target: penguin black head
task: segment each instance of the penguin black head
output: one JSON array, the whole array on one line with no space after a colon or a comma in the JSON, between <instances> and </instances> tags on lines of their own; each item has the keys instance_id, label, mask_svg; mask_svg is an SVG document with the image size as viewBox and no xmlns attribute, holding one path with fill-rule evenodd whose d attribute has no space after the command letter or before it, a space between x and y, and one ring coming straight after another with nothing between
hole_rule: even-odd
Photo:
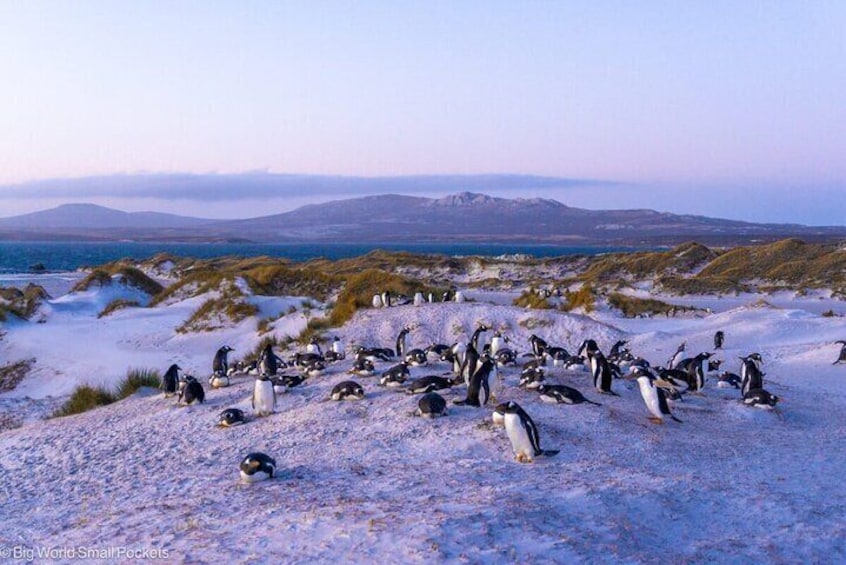
<instances>
[{"instance_id":1,"label":"penguin black head","mask_svg":"<svg viewBox=\"0 0 846 565\"><path fill-rule=\"evenodd\" d=\"M495 412L502 414L512 414L516 413L522 409L515 401L511 401L499 404L495 409Z\"/></svg>"}]
</instances>

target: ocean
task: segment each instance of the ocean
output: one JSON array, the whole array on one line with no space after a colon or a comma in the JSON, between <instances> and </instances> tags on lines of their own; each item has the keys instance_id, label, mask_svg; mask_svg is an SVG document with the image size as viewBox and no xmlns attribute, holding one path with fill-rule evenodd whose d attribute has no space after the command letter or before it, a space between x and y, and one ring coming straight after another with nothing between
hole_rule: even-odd
<instances>
[{"instance_id":1,"label":"ocean","mask_svg":"<svg viewBox=\"0 0 846 565\"><path fill-rule=\"evenodd\" d=\"M537 257L549 257L579 254L591 255L612 252L636 250L630 247L595 247L528 244L486 244L468 243L454 244L432 243L377 243L355 244L351 243L267 244L233 243L200 243L78 242L15 242L3 241L0 245L0 274L29 273L35 265L41 265L49 272L67 272L98 265L123 258L142 260L160 253L167 253L177 256L203 259L226 256L267 256L285 258L298 262L321 257L334 260L362 255L376 249L417 253L434 253L456 256L476 255L491 256L521 254Z\"/></svg>"}]
</instances>

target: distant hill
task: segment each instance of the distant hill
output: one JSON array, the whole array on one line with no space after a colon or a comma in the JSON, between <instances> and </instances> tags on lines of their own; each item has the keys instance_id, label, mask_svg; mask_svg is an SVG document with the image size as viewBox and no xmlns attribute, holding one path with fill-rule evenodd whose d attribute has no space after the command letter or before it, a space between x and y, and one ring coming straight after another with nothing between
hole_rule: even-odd
<instances>
[{"instance_id":1,"label":"distant hill","mask_svg":"<svg viewBox=\"0 0 846 565\"><path fill-rule=\"evenodd\" d=\"M0 220L0 239L54 238L71 239L173 241L340 242L528 242L583 245L623 244L628 245L675 243L693 238L713 244L776 240L788 237L822 240L846 237L846 226L812 227L794 224L762 224L689 215L680 215L648 210L591 210L569 207L555 200L535 198L506 199L470 192L460 192L439 199L391 194L342 200L305 206L286 213L241 220L211 220L148 212L128 213L89 204L74 204Z\"/></svg>"}]
</instances>

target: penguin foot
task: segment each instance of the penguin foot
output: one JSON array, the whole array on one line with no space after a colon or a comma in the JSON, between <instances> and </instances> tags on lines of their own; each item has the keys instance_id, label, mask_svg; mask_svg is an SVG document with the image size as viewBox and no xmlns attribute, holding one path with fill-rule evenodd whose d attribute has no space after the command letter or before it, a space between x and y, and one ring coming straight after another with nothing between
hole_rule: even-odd
<instances>
[{"instance_id":1,"label":"penguin foot","mask_svg":"<svg viewBox=\"0 0 846 565\"><path fill-rule=\"evenodd\" d=\"M650 417L649 420L653 423L658 424L662 424L664 423L663 419L655 417Z\"/></svg>"},{"instance_id":2,"label":"penguin foot","mask_svg":"<svg viewBox=\"0 0 846 565\"><path fill-rule=\"evenodd\" d=\"M521 453L515 456L516 461L520 462L521 463L532 463L533 459L529 456L525 454Z\"/></svg>"}]
</instances>

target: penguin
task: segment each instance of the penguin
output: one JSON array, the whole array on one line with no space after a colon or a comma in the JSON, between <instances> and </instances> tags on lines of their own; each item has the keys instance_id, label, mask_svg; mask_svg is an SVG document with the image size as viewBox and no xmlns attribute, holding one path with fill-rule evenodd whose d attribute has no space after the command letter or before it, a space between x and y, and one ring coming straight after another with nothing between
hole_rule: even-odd
<instances>
[{"instance_id":1,"label":"penguin","mask_svg":"<svg viewBox=\"0 0 846 565\"><path fill-rule=\"evenodd\" d=\"M391 307L391 303L392 297L390 291L385 290L387 291L382 292L381 297L381 299L383 307Z\"/></svg>"},{"instance_id":2,"label":"penguin","mask_svg":"<svg viewBox=\"0 0 846 565\"><path fill-rule=\"evenodd\" d=\"M464 358L464 361L461 366L459 374L463 377L466 385L469 386L472 376L476 371L479 366L480 356L477 350L471 344L467 346Z\"/></svg>"},{"instance_id":3,"label":"penguin","mask_svg":"<svg viewBox=\"0 0 846 565\"><path fill-rule=\"evenodd\" d=\"M720 330L714 334L714 346L715 350L721 349L723 345L724 341L724 332Z\"/></svg>"},{"instance_id":4,"label":"penguin","mask_svg":"<svg viewBox=\"0 0 846 565\"><path fill-rule=\"evenodd\" d=\"M430 418L442 417L447 415L446 402L442 396L435 392L428 392L421 397L418 402L418 407L416 413L419 416Z\"/></svg>"},{"instance_id":5,"label":"penguin","mask_svg":"<svg viewBox=\"0 0 846 565\"><path fill-rule=\"evenodd\" d=\"M251 483L273 478L276 471L276 460L264 453L254 452L247 455L240 464L240 476L243 481Z\"/></svg>"},{"instance_id":6,"label":"penguin","mask_svg":"<svg viewBox=\"0 0 846 565\"><path fill-rule=\"evenodd\" d=\"M453 371L456 375L460 375L467 355L467 348L462 342L457 342L452 347L450 351L450 357ZM446 360L443 355L441 360Z\"/></svg>"},{"instance_id":7,"label":"penguin","mask_svg":"<svg viewBox=\"0 0 846 565\"><path fill-rule=\"evenodd\" d=\"M470 343L477 352L482 350L484 346L480 346L480 340L481 334L488 331L489 327L484 324L479 324L479 325L471 336Z\"/></svg>"},{"instance_id":8,"label":"penguin","mask_svg":"<svg viewBox=\"0 0 846 565\"><path fill-rule=\"evenodd\" d=\"M628 351L624 346L629 342L626 340L618 340L610 349L608 357L615 359L621 356Z\"/></svg>"},{"instance_id":9,"label":"penguin","mask_svg":"<svg viewBox=\"0 0 846 565\"><path fill-rule=\"evenodd\" d=\"M545 373L543 368L539 367L530 367L523 370L521 373L518 386L529 389L537 389L545 381Z\"/></svg>"},{"instance_id":10,"label":"penguin","mask_svg":"<svg viewBox=\"0 0 846 565\"><path fill-rule=\"evenodd\" d=\"M758 363L762 361L760 354L754 353L746 357L741 357L741 392L744 397L750 390L763 388L763 373L760 371Z\"/></svg>"},{"instance_id":11,"label":"penguin","mask_svg":"<svg viewBox=\"0 0 846 565\"><path fill-rule=\"evenodd\" d=\"M549 347L545 353L548 358L552 359L553 367L563 367L568 359L572 356L570 354L565 348L559 347Z\"/></svg>"},{"instance_id":12,"label":"penguin","mask_svg":"<svg viewBox=\"0 0 846 565\"><path fill-rule=\"evenodd\" d=\"M572 356L566 360L563 366L565 370L570 371L585 371L586 367L583 358L579 356Z\"/></svg>"},{"instance_id":13,"label":"penguin","mask_svg":"<svg viewBox=\"0 0 846 565\"><path fill-rule=\"evenodd\" d=\"M277 395L273 383L268 375L263 374L255 380L252 397L252 407L258 416L268 416L275 411L277 400Z\"/></svg>"},{"instance_id":14,"label":"penguin","mask_svg":"<svg viewBox=\"0 0 846 565\"><path fill-rule=\"evenodd\" d=\"M668 416L675 421L680 423L682 422L671 413L666 394L663 388L656 386L652 375L644 374L638 374L637 379L641 395L647 408L652 415L649 419L655 423L663 423L664 416Z\"/></svg>"},{"instance_id":15,"label":"penguin","mask_svg":"<svg viewBox=\"0 0 846 565\"><path fill-rule=\"evenodd\" d=\"M576 354L580 356L585 356L589 358L592 354L600 351L596 341L592 339L587 339L582 342Z\"/></svg>"},{"instance_id":16,"label":"penguin","mask_svg":"<svg viewBox=\"0 0 846 565\"><path fill-rule=\"evenodd\" d=\"M320 361L313 361L313 362L302 368L302 370L306 376L310 377L314 377L322 375L326 368L324 362Z\"/></svg>"},{"instance_id":17,"label":"penguin","mask_svg":"<svg viewBox=\"0 0 846 565\"><path fill-rule=\"evenodd\" d=\"M417 349L407 350L406 337L410 330L410 328L406 327L399 332L396 343L397 348L396 350L399 357L409 364L415 366L426 365L428 361L425 350Z\"/></svg>"},{"instance_id":18,"label":"penguin","mask_svg":"<svg viewBox=\"0 0 846 565\"><path fill-rule=\"evenodd\" d=\"M429 292L427 298L428 302L430 303L434 303L435 301L435 297L433 293L431 292Z\"/></svg>"},{"instance_id":19,"label":"penguin","mask_svg":"<svg viewBox=\"0 0 846 565\"><path fill-rule=\"evenodd\" d=\"M441 376L432 375L422 377L413 381L405 391L409 394L423 394L443 389L451 388L454 384L452 380Z\"/></svg>"},{"instance_id":20,"label":"penguin","mask_svg":"<svg viewBox=\"0 0 846 565\"><path fill-rule=\"evenodd\" d=\"M509 348L501 348L495 353L494 357L498 366L500 367L504 367L508 365L516 365L517 361L517 357L515 352Z\"/></svg>"},{"instance_id":21,"label":"penguin","mask_svg":"<svg viewBox=\"0 0 846 565\"><path fill-rule=\"evenodd\" d=\"M536 358L542 357L545 353L548 346L547 342L541 338L533 334L532 334L529 339L530 344L532 348L532 352Z\"/></svg>"},{"instance_id":22,"label":"penguin","mask_svg":"<svg viewBox=\"0 0 846 565\"><path fill-rule=\"evenodd\" d=\"M382 386L393 387L401 386L410 375L408 364L404 362L400 362L399 364L395 365L382 373L379 384Z\"/></svg>"},{"instance_id":23,"label":"penguin","mask_svg":"<svg viewBox=\"0 0 846 565\"><path fill-rule=\"evenodd\" d=\"M379 308L383 305L381 297L379 294L374 294L371 303L373 308Z\"/></svg>"},{"instance_id":24,"label":"penguin","mask_svg":"<svg viewBox=\"0 0 846 565\"><path fill-rule=\"evenodd\" d=\"M230 378L228 375L222 374L213 373L209 378L209 385L213 388L221 388L230 386Z\"/></svg>"},{"instance_id":25,"label":"penguin","mask_svg":"<svg viewBox=\"0 0 846 565\"><path fill-rule=\"evenodd\" d=\"M221 412L218 416L218 420L217 427L231 427L244 424L246 420L245 414L240 409L234 408L230 408Z\"/></svg>"},{"instance_id":26,"label":"penguin","mask_svg":"<svg viewBox=\"0 0 846 565\"><path fill-rule=\"evenodd\" d=\"M838 358L832 363L833 365L841 363L846 362L846 341L842 340L835 341L836 344L841 344L841 347Z\"/></svg>"},{"instance_id":27,"label":"penguin","mask_svg":"<svg viewBox=\"0 0 846 565\"><path fill-rule=\"evenodd\" d=\"M742 401L744 405L769 410L774 409L779 401L778 397L761 388L754 388L744 393Z\"/></svg>"},{"instance_id":28,"label":"penguin","mask_svg":"<svg viewBox=\"0 0 846 565\"><path fill-rule=\"evenodd\" d=\"M594 385L597 391L603 394L608 394L618 396L617 393L611 390L611 386L614 375L613 369L604 356L597 348L589 357L591 369Z\"/></svg>"},{"instance_id":29,"label":"penguin","mask_svg":"<svg viewBox=\"0 0 846 565\"><path fill-rule=\"evenodd\" d=\"M674 354L669 360L667 364L667 369L675 369L682 359L682 356L685 350L686 346L686 341L684 341L678 346L677 350Z\"/></svg>"},{"instance_id":30,"label":"penguin","mask_svg":"<svg viewBox=\"0 0 846 565\"><path fill-rule=\"evenodd\" d=\"M345 358L345 348L343 343L338 336L334 336L331 347L331 351L340 357L338 358L342 359Z\"/></svg>"},{"instance_id":31,"label":"penguin","mask_svg":"<svg viewBox=\"0 0 846 565\"><path fill-rule=\"evenodd\" d=\"M501 349L505 348L509 341L507 337L503 336L500 331L496 331L493 336L490 343L490 354L495 357Z\"/></svg>"},{"instance_id":32,"label":"penguin","mask_svg":"<svg viewBox=\"0 0 846 565\"><path fill-rule=\"evenodd\" d=\"M435 355L438 359L443 360L442 355L451 349L450 345L434 343L425 348L427 355Z\"/></svg>"},{"instance_id":33,"label":"penguin","mask_svg":"<svg viewBox=\"0 0 846 565\"><path fill-rule=\"evenodd\" d=\"M373 376L375 373L375 368L373 362L365 357L360 358L356 358L350 371L348 372L350 373L362 376Z\"/></svg>"},{"instance_id":34,"label":"penguin","mask_svg":"<svg viewBox=\"0 0 846 565\"><path fill-rule=\"evenodd\" d=\"M196 401L200 403L204 403L205 395L202 385L192 376L186 375L183 380L179 395L178 402L189 405Z\"/></svg>"},{"instance_id":35,"label":"penguin","mask_svg":"<svg viewBox=\"0 0 846 565\"><path fill-rule=\"evenodd\" d=\"M717 384L718 388L732 388L740 389L741 379L739 375L725 371L724 371L719 374Z\"/></svg>"},{"instance_id":36,"label":"penguin","mask_svg":"<svg viewBox=\"0 0 846 565\"><path fill-rule=\"evenodd\" d=\"M177 392L179 381L179 371L182 369L176 364L172 364L167 370L161 380L160 389L162 389L166 398L174 396Z\"/></svg>"},{"instance_id":37,"label":"penguin","mask_svg":"<svg viewBox=\"0 0 846 565\"><path fill-rule=\"evenodd\" d=\"M294 356L294 364L298 369L304 370L315 363L325 361L322 355L315 353L296 353Z\"/></svg>"},{"instance_id":38,"label":"penguin","mask_svg":"<svg viewBox=\"0 0 846 565\"><path fill-rule=\"evenodd\" d=\"M692 358L683 360L678 366L686 371L689 385L689 390L695 392L701 391L705 385L705 374L707 370L707 363L712 353L701 353Z\"/></svg>"},{"instance_id":39,"label":"penguin","mask_svg":"<svg viewBox=\"0 0 846 565\"><path fill-rule=\"evenodd\" d=\"M511 442L515 458L518 462L525 463L531 462L537 457L543 456L550 457L558 454L560 450L544 450L540 449L538 428L529 415L515 402L511 401L497 406L496 411L502 414L506 432Z\"/></svg>"},{"instance_id":40,"label":"penguin","mask_svg":"<svg viewBox=\"0 0 846 565\"><path fill-rule=\"evenodd\" d=\"M330 394L330 399L335 401L346 400L361 400L365 396L363 387L354 381L343 381L334 386Z\"/></svg>"},{"instance_id":41,"label":"penguin","mask_svg":"<svg viewBox=\"0 0 846 565\"><path fill-rule=\"evenodd\" d=\"M390 361L394 356L394 352L388 348L371 348L360 346L358 346L355 350L356 357L364 357L368 358L372 361L380 360L383 361Z\"/></svg>"},{"instance_id":42,"label":"penguin","mask_svg":"<svg viewBox=\"0 0 846 565\"><path fill-rule=\"evenodd\" d=\"M587 403L598 406L602 405L588 399L580 392L576 389L565 385L548 385L540 384L537 388L541 400L549 403L568 404L572 405L576 404Z\"/></svg>"},{"instance_id":43,"label":"penguin","mask_svg":"<svg viewBox=\"0 0 846 565\"><path fill-rule=\"evenodd\" d=\"M319 343L317 336L312 336L309 342L306 347L306 352L312 354L322 355L322 350Z\"/></svg>"},{"instance_id":44,"label":"penguin","mask_svg":"<svg viewBox=\"0 0 846 565\"><path fill-rule=\"evenodd\" d=\"M465 301L465 297L462 291L455 291L454 296L454 302L459 303L464 303Z\"/></svg>"},{"instance_id":45,"label":"penguin","mask_svg":"<svg viewBox=\"0 0 846 565\"><path fill-rule=\"evenodd\" d=\"M345 359L345 355L343 352L339 354L334 351L330 350L324 354L324 358L327 363L334 363L339 361Z\"/></svg>"},{"instance_id":46,"label":"penguin","mask_svg":"<svg viewBox=\"0 0 846 565\"><path fill-rule=\"evenodd\" d=\"M279 375L270 378L271 382L273 383L274 389L277 393L282 393L286 392L291 388L301 385L306 379L306 377L299 375Z\"/></svg>"},{"instance_id":47,"label":"penguin","mask_svg":"<svg viewBox=\"0 0 846 565\"><path fill-rule=\"evenodd\" d=\"M225 344L224 346L217 350L213 360L213 373L224 375L228 374L229 367L228 362L228 353L234 349Z\"/></svg>"},{"instance_id":48,"label":"penguin","mask_svg":"<svg viewBox=\"0 0 846 565\"><path fill-rule=\"evenodd\" d=\"M414 294L413 301L413 305L417 307L419 307L423 305L426 301L424 297L422 292L417 292Z\"/></svg>"},{"instance_id":49,"label":"penguin","mask_svg":"<svg viewBox=\"0 0 846 565\"><path fill-rule=\"evenodd\" d=\"M276 375L280 366L285 366L284 362L273 352L273 345L269 342L263 349L259 358L257 367L260 374L271 376Z\"/></svg>"},{"instance_id":50,"label":"penguin","mask_svg":"<svg viewBox=\"0 0 846 565\"><path fill-rule=\"evenodd\" d=\"M453 402L458 405L468 405L478 407L486 405L490 397L490 383L489 381L491 374L495 369L495 364L490 358L486 358L476 370L470 379L465 400L454 400Z\"/></svg>"}]
</instances>

